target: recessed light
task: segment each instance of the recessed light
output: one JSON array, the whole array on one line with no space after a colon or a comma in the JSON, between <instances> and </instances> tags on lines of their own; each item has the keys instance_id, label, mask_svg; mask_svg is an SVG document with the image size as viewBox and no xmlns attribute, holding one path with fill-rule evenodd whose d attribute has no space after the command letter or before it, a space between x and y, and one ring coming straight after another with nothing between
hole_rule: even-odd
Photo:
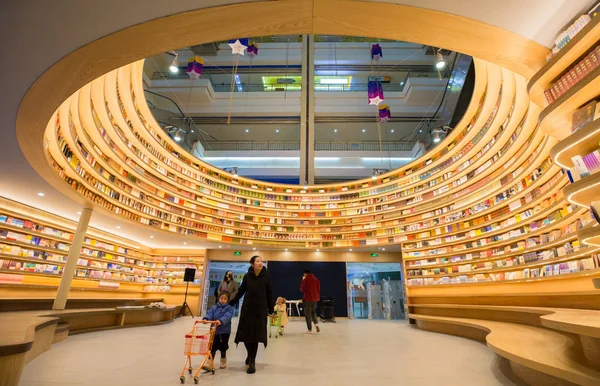
<instances>
[{"instance_id":1,"label":"recessed light","mask_svg":"<svg viewBox=\"0 0 600 386\"><path fill-rule=\"evenodd\" d=\"M192 130L191 129L191 133L194 133L196 131Z\"/></svg>"},{"instance_id":2,"label":"recessed light","mask_svg":"<svg viewBox=\"0 0 600 386\"><path fill-rule=\"evenodd\" d=\"M276 133L279 133L279 129L276 129Z\"/></svg>"},{"instance_id":3,"label":"recessed light","mask_svg":"<svg viewBox=\"0 0 600 386\"><path fill-rule=\"evenodd\" d=\"M150 238L154 238L154 236L152 235L150 235Z\"/></svg>"},{"instance_id":4,"label":"recessed light","mask_svg":"<svg viewBox=\"0 0 600 386\"><path fill-rule=\"evenodd\" d=\"M220 246L219 244L218 248L222 248L221 244Z\"/></svg>"},{"instance_id":5,"label":"recessed light","mask_svg":"<svg viewBox=\"0 0 600 386\"><path fill-rule=\"evenodd\" d=\"M81 215L83 213L81 212L77 212L77 215Z\"/></svg>"},{"instance_id":6,"label":"recessed light","mask_svg":"<svg viewBox=\"0 0 600 386\"><path fill-rule=\"evenodd\" d=\"M39 192L38 195L39 196L43 197L44 195L45 197L45 194L41 192Z\"/></svg>"},{"instance_id":7,"label":"recessed light","mask_svg":"<svg viewBox=\"0 0 600 386\"><path fill-rule=\"evenodd\" d=\"M187 245L187 242L183 242L184 245Z\"/></svg>"},{"instance_id":8,"label":"recessed light","mask_svg":"<svg viewBox=\"0 0 600 386\"><path fill-rule=\"evenodd\" d=\"M362 129L363 134L365 131L366 133L366 129Z\"/></svg>"},{"instance_id":9,"label":"recessed light","mask_svg":"<svg viewBox=\"0 0 600 386\"><path fill-rule=\"evenodd\" d=\"M349 249L350 252L354 251L352 250L354 249Z\"/></svg>"},{"instance_id":10,"label":"recessed light","mask_svg":"<svg viewBox=\"0 0 600 386\"><path fill-rule=\"evenodd\" d=\"M120 229L122 227L120 226L116 226L116 229Z\"/></svg>"},{"instance_id":11,"label":"recessed light","mask_svg":"<svg viewBox=\"0 0 600 386\"><path fill-rule=\"evenodd\" d=\"M253 248L253 250L256 250L256 248Z\"/></svg>"},{"instance_id":12,"label":"recessed light","mask_svg":"<svg viewBox=\"0 0 600 386\"><path fill-rule=\"evenodd\" d=\"M382 248L382 251L385 251L385 248Z\"/></svg>"},{"instance_id":13,"label":"recessed light","mask_svg":"<svg viewBox=\"0 0 600 386\"><path fill-rule=\"evenodd\" d=\"M287 247L286 249L285 247L285 251L288 251Z\"/></svg>"},{"instance_id":14,"label":"recessed light","mask_svg":"<svg viewBox=\"0 0 600 386\"><path fill-rule=\"evenodd\" d=\"M337 132L338 130L339 129L334 129L334 132Z\"/></svg>"},{"instance_id":15,"label":"recessed light","mask_svg":"<svg viewBox=\"0 0 600 386\"><path fill-rule=\"evenodd\" d=\"M422 130L419 130L419 133L422 133Z\"/></svg>"},{"instance_id":16,"label":"recessed light","mask_svg":"<svg viewBox=\"0 0 600 386\"><path fill-rule=\"evenodd\" d=\"M249 131L249 129L246 129L245 132L248 133Z\"/></svg>"},{"instance_id":17,"label":"recessed light","mask_svg":"<svg viewBox=\"0 0 600 386\"><path fill-rule=\"evenodd\" d=\"M317 248L316 252L320 252L319 248L318 250Z\"/></svg>"},{"instance_id":18,"label":"recessed light","mask_svg":"<svg viewBox=\"0 0 600 386\"><path fill-rule=\"evenodd\" d=\"M394 133L394 129L391 129L390 132L393 133Z\"/></svg>"}]
</instances>

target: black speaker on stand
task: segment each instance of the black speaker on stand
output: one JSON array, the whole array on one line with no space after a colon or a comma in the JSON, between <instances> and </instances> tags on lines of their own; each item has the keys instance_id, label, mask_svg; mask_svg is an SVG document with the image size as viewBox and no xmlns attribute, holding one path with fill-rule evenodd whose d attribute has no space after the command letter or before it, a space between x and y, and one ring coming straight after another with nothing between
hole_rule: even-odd
<instances>
[{"instance_id":1,"label":"black speaker on stand","mask_svg":"<svg viewBox=\"0 0 600 386\"><path fill-rule=\"evenodd\" d=\"M174 318L178 318L185 315L188 310L193 319L194 316L187 302L187 297L189 285L189 282L193 282L195 278L196 268L185 268L184 277L184 282L186 282L186 288L184 297L184 301L178 313Z\"/></svg>"}]
</instances>

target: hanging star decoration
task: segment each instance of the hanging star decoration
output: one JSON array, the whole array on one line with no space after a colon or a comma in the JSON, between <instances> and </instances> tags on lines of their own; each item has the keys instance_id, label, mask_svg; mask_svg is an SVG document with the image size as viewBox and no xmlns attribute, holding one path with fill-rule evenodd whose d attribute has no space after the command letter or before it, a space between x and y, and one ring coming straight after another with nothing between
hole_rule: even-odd
<instances>
[{"instance_id":1,"label":"hanging star decoration","mask_svg":"<svg viewBox=\"0 0 600 386\"><path fill-rule=\"evenodd\" d=\"M258 44L254 41L250 41L248 45L248 50L247 48L248 56L253 57L258 55Z\"/></svg>"},{"instance_id":2,"label":"hanging star decoration","mask_svg":"<svg viewBox=\"0 0 600 386\"><path fill-rule=\"evenodd\" d=\"M186 72L190 78L191 79L199 79L203 69L204 62L203 58L199 57L197 55L189 59L188 64L186 70Z\"/></svg>"},{"instance_id":3,"label":"hanging star decoration","mask_svg":"<svg viewBox=\"0 0 600 386\"><path fill-rule=\"evenodd\" d=\"M229 41L229 45L232 49L232 54L238 54L243 56L245 55L245 51L248 47L248 40L247 38L243 38L241 39L231 40Z\"/></svg>"},{"instance_id":4,"label":"hanging star decoration","mask_svg":"<svg viewBox=\"0 0 600 386\"><path fill-rule=\"evenodd\" d=\"M377 105L377 107L380 103L384 101L383 89L381 83L378 81L369 81L368 84L368 93L369 105Z\"/></svg>"},{"instance_id":5,"label":"hanging star decoration","mask_svg":"<svg viewBox=\"0 0 600 386\"><path fill-rule=\"evenodd\" d=\"M391 118L391 114L390 107L386 104L381 104L378 106L379 112L379 122L384 122L382 123L388 122Z\"/></svg>"},{"instance_id":6,"label":"hanging star decoration","mask_svg":"<svg viewBox=\"0 0 600 386\"><path fill-rule=\"evenodd\" d=\"M381 59L383 58L382 50L379 44L377 43L378 44L373 44L371 48L371 59L377 61L377 62Z\"/></svg>"}]
</instances>

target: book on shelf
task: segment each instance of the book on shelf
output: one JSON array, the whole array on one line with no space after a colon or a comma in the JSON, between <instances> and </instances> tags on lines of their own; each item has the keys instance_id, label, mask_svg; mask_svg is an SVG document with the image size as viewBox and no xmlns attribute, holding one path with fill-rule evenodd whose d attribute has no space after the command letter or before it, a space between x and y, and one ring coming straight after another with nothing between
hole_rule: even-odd
<instances>
[{"instance_id":1,"label":"book on shelf","mask_svg":"<svg viewBox=\"0 0 600 386\"><path fill-rule=\"evenodd\" d=\"M600 114L600 108L597 108L597 103L594 99L585 105L574 112L572 116L572 123L571 132L575 132L584 126L588 124L597 119Z\"/></svg>"}]
</instances>

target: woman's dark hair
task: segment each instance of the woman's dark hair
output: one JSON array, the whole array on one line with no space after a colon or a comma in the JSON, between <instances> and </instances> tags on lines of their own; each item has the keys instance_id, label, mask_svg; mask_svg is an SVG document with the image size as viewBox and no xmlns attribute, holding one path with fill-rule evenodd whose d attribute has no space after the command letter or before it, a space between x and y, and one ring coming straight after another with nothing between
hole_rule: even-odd
<instances>
[{"instance_id":1,"label":"woman's dark hair","mask_svg":"<svg viewBox=\"0 0 600 386\"><path fill-rule=\"evenodd\" d=\"M255 255L254 257L253 255L249 261L250 264L253 265L256 259L260 257L261 256Z\"/></svg>"},{"instance_id":2,"label":"woman's dark hair","mask_svg":"<svg viewBox=\"0 0 600 386\"><path fill-rule=\"evenodd\" d=\"M224 279L222 280L226 280L229 272L231 272L232 276L233 279L233 272L231 270L227 270L229 271L226 271L224 275Z\"/></svg>"},{"instance_id":3,"label":"woman's dark hair","mask_svg":"<svg viewBox=\"0 0 600 386\"><path fill-rule=\"evenodd\" d=\"M311 274L312 273L310 269L305 269L303 273L306 274Z\"/></svg>"}]
</instances>

